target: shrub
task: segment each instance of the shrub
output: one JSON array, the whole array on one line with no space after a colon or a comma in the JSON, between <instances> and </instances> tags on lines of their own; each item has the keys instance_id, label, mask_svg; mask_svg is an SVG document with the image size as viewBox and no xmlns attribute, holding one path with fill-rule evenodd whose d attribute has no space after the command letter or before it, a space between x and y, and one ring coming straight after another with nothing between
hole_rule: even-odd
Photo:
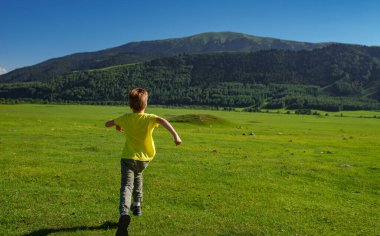
<instances>
[{"instance_id":1,"label":"shrub","mask_svg":"<svg viewBox=\"0 0 380 236\"><path fill-rule=\"evenodd\" d=\"M295 111L295 115L296 114L311 115L312 113L311 109L298 109Z\"/></svg>"}]
</instances>

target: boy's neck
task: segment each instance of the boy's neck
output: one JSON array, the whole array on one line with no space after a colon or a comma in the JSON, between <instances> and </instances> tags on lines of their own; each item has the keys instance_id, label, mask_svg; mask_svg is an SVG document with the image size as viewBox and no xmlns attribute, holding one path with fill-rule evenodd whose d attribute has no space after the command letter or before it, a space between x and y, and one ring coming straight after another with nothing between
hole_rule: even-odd
<instances>
[{"instance_id":1,"label":"boy's neck","mask_svg":"<svg viewBox=\"0 0 380 236\"><path fill-rule=\"evenodd\" d=\"M145 111L145 109L140 111L137 111L132 109L133 113L138 113L143 114Z\"/></svg>"}]
</instances>

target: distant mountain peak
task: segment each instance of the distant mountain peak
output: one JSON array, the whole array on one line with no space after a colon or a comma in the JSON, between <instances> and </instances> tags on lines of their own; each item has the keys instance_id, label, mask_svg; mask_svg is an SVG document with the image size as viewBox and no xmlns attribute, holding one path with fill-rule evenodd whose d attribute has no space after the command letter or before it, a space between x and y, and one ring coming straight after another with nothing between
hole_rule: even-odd
<instances>
[{"instance_id":1,"label":"distant mountain peak","mask_svg":"<svg viewBox=\"0 0 380 236\"><path fill-rule=\"evenodd\" d=\"M267 37L262 37L248 34L236 32L228 31L223 31L221 32L207 32L201 33L186 37L184 38L201 38L205 37L214 38L231 38L229 39L237 38L241 38L256 39L269 38Z\"/></svg>"},{"instance_id":2,"label":"distant mountain peak","mask_svg":"<svg viewBox=\"0 0 380 236\"><path fill-rule=\"evenodd\" d=\"M266 37L262 37L241 33L225 31L226 32L207 32L185 37L137 42L132 42L116 47L94 52L78 53L58 58L51 59L33 66L18 69L1 76L0 82L44 81L48 81L52 79L56 76L76 71L91 69L95 69L119 65L146 61L158 58L176 55L184 53L189 54L218 53L216 52L250 52L273 49L282 50L311 50L328 45L324 43L312 43L292 41Z\"/></svg>"}]
</instances>

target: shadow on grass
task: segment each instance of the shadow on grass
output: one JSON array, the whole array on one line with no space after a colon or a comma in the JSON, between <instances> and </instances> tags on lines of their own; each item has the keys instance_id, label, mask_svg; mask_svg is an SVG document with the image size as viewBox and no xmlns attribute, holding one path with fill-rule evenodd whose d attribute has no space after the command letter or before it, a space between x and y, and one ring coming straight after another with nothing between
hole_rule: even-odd
<instances>
[{"instance_id":1,"label":"shadow on grass","mask_svg":"<svg viewBox=\"0 0 380 236\"><path fill-rule=\"evenodd\" d=\"M43 229L37 230L27 234L22 235L24 236L46 236L53 233L64 232L86 231L99 230L105 230L117 228L117 223L106 221L106 222L99 226L81 226L66 228L53 228Z\"/></svg>"}]
</instances>

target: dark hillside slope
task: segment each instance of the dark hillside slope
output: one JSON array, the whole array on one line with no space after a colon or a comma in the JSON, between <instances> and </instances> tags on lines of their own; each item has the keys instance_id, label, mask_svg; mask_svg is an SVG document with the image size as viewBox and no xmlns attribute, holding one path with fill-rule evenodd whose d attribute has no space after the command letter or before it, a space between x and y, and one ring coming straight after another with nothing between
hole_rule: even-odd
<instances>
[{"instance_id":1,"label":"dark hillside slope","mask_svg":"<svg viewBox=\"0 0 380 236\"><path fill-rule=\"evenodd\" d=\"M95 52L78 53L58 58L51 59L35 65L14 70L6 74L0 76L0 83L5 82L21 82L40 81L44 82L49 81L60 75L76 71L101 68L118 65L147 61L152 59L176 55L184 53L189 54L196 54L218 52L247 52L270 49L293 50L310 50L327 45L322 43L307 43L276 39L272 38L260 37L245 34L229 32L222 32L220 33L204 33L188 37L171 39L136 42L129 43L118 47L103 50Z\"/></svg>"},{"instance_id":2,"label":"dark hillside slope","mask_svg":"<svg viewBox=\"0 0 380 236\"><path fill-rule=\"evenodd\" d=\"M378 55L367 53L372 49L368 47L339 44L334 44L323 48L310 51L292 51L270 50L247 53L221 53L186 55L182 55L157 59L142 63L118 66L95 70L74 72L57 78L47 83L16 83L0 84L0 98L23 98L40 99L54 101L91 101L95 103L101 103L105 101L126 101L128 90L134 86L146 87L151 93L151 103L156 104L181 105L201 105L239 107L246 106L263 107L312 108L329 110L350 109L375 109L379 108L380 80L380 65Z\"/></svg>"}]
</instances>

